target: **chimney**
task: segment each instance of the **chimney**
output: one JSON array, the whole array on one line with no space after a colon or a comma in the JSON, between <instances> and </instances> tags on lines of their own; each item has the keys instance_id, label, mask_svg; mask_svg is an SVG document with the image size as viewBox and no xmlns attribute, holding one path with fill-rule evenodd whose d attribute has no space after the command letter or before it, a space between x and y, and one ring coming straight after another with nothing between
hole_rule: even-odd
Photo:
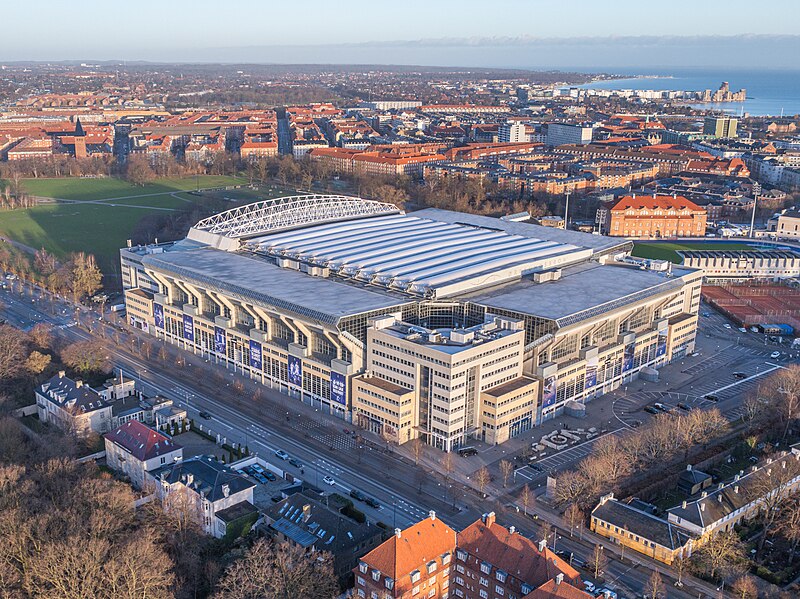
<instances>
[{"instance_id":1,"label":"chimney","mask_svg":"<svg viewBox=\"0 0 800 599\"><path fill-rule=\"evenodd\" d=\"M562 573L560 573L556 575L555 580L555 585L557 586L561 584L562 583L564 578L564 574Z\"/></svg>"},{"instance_id":2,"label":"chimney","mask_svg":"<svg viewBox=\"0 0 800 599\"><path fill-rule=\"evenodd\" d=\"M707 497L708 493L705 491L703 491L701 495L701 499L703 499Z\"/></svg>"},{"instance_id":3,"label":"chimney","mask_svg":"<svg viewBox=\"0 0 800 599\"><path fill-rule=\"evenodd\" d=\"M223 484L222 487L222 492L224 497L229 497L230 493L230 488L229 484Z\"/></svg>"},{"instance_id":4,"label":"chimney","mask_svg":"<svg viewBox=\"0 0 800 599\"><path fill-rule=\"evenodd\" d=\"M59 372L58 370L58 378L64 378L65 376L65 372L64 370L60 370Z\"/></svg>"},{"instance_id":5,"label":"chimney","mask_svg":"<svg viewBox=\"0 0 800 599\"><path fill-rule=\"evenodd\" d=\"M311 515L311 505L309 504L304 504L302 509L303 511L303 518L304 522L308 521L310 519Z\"/></svg>"},{"instance_id":6,"label":"chimney","mask_svg":"<svg viewBox=\"0 0 800 599\"><path fill-rule=\"evenodd\" d=\"M429 516L431 520L436 520L436 515L435 511L431 510L430 512L429 510Z\"/></svg>"},{"instance_id":7,"label":"chimney","mask_svg":"<svg viewBox=\"0 0 800 599\"><path fill-rule=\"evenodd\" d=\"M705 503L700 502L700 508L701 512L704 512L705 510Z\"/></svg>"},{"instance_id":8,"label":"chimney","mask_svg":"<svg viewBox=\"0 0 800 599\"><path fill-rule=\"evenodd\" d=\"M185 476L185 483L187 486L192 484L193 482L193 474L191 473L187 473Z\"/></svg>"},{"instance_id":9,"label":"chimney","mask_svg":"<svg viewBox=\"0 0 800 599\"><path fill-rule=\"evenodd\" d=\"M482 519L484 523L487 527L492 525L495 521L495 512L490 512L483 515Z\"/></svg>"},{"instance_id":10,"label":"chimney","mask_svg":"<svg viewBox=\"0 0 800 599\"><path fill-rule=\"evenodd\" d=\"M516 532L516 530L515 526L510 526L509 529L509 534L513 534L512 535Z\"/></svg>"},{"instance_id":11,"label":"chimney","mask_svg":"<svg viewBox=\"0 0 800 599\"><path fill-rule=\"evenodd\" d=\"M736 485L734 487L734 493L738 494L739 492L739 487L740 486Z\"/></svg>"},{"instance_id":12,"label":"chimney","mask_svg":"<svg viewBox=\"0 0 800 599\"><path fill-rule=\"evenodd\" d=\"M686 509L687 507L687 501L685 500L683 501L682 502L682 509Z\"/></svg>"},{"instance_id":13,"label":"chimney","mask_svg":"<svg viewBox=\"0 0 800 599\"><path fill-rule=\"evenodd\" d=\"M719 503L722 503L723 501L723 496L720 492L720 494L718 494L718 499Z\"/></svg>"},{"instance_id":14,"label":"chimney","mask_svg":"<svg viewBox=\"0 0 800 599\"><path fill-rule=\"evenodd\" d=\"M81 388L83 385L83 381L79 379L75 381L75 384L76 388Z\"/></svg>"},{"instance_id":15,"label":"chimney","mask_svg":"<svg viewBox=\"0 0 800 599\"><path fill-rule=\"evenodd\" d=\"M718 490L722 490L724 487L724 483L720 482L718 485Z\"/></svg>"},{"instance_id":16,"label":"chimney","mask_svg":"<svg viewBox=\"0 0 800 599\"><path fill-rule=\"evenodd\" d=\"M397 539L401 538L401 532L402 532L400 528L395 528L394 532Z\"/></svg>"},{"instance_id":17,"label":"chimney","mask_svg":"<svg viewBox=\"0 0 800 599\"><path fill-rule=\"evenodd\" d=\"M544 552L546 548L546 541L545 539L541 539L538 544L538 548L539 552Z\"/></svg>"},{"instance_id":18,"label":"chimney","mask_svg":"<svg viewBox=\"0 0 800 599\"><path fill-rule=\"evenodd\" d=\"M692 471L692 466L691 464L687 464L686 470L688 471Z\"/></svg>"}]
</instances>

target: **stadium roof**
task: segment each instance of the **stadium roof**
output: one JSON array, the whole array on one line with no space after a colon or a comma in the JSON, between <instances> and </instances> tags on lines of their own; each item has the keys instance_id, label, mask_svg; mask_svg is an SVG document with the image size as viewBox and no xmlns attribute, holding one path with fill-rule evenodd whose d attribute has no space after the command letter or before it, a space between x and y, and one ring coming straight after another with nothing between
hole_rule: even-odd
<instances>
[{"instance_id":1,"label":"stadium roof","mask_svg":"<svg viewBox=\"0 0 800 599\"><path fill-rule=\"evenodd\" d=\"M325 278L311 276L297 271L281 268L266 260L257 257L222 251L210 248L182 251L171 251L146 255L141 259L144 266L175 275L185 280L200 283L206 288L226 293L250 303L255 302L268 305L331 325L336 325L343 317L391 307L404 305L407 301L345 283Z\"/></svg>"},{"instance_id":2,"label":"stadium roof","mask_svg":"<svg viewBox=\"0 0 800 599\"><path fill-rule=\"evenodd\" d=\"M680 288L684 283L679 277L692 271L673 269L674 276L669 278L660 273L622 266L602 265L595 263L586 263L564 269L559 280L539 284L528 280L500 287L485 293L478 293L468 296L469 301L482 305L536 316L553 320L562 327L660 293Z\"/></svg>"},{"instance_id":3,"label":"stadium roof","mask_svg":"<svg viewBox=\"0 0 800 599\"><path fill-rule=\"evenodd\" d=\"M330 269L341 276L411 293L436 297L444 297L518 278L527 273L588 258L591 252L576 246L527 236L514 235L499 229L459 223L450 223L408 215L397 214L320 225L253 238L246 242L247 247L255 251L278 257L285 257Z\"/></svg>"}]
</instances>

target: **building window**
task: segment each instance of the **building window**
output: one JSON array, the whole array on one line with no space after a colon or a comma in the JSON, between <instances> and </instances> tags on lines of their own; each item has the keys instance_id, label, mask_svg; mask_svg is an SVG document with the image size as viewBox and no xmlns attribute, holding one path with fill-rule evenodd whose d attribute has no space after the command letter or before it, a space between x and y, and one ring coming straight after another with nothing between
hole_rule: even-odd
<instances>
[{"instance_id":1,"label":"building window","mask_svg":"<svg viewBox=\"0 0 800 599\"><path fill-rule=\"evenodd\" d=\"M435 561L432 561L427 564L427 572L430 574L437 570L437 565Z\"/></svg>"},{"instance_id":2,"label":"building window","mask_svg":"<svg viewBox=\"0 0 800 599\"><path fill-rule=\"evenodd\" d=\"M496 573L496 579L501 582L505 582L507 577L506 573L500 570L499 569Z\"/></svg>"},{"instance_id":3,"label":"building window","mask_svg":"<svg viewBox=\"0 0 800 599\"><path fill-rule=\"evenodd\" d=\"M496 585L495 592L499 595L504 595L504 589L502 586L498 585Z\"/></svg>"},{"instance_id":4,"label":"building window","mask_svg":"<svg viewBox=\"0 0 800 599\"><path fill-rule=\"evenodd\" d=\"M359 571L362 573L367 573L368 569L368 565L364 562L360 562L359 565Z\"/></svg>"},{"instance_id":5,"label":"building window","mask_svg":"<svg viewBox=\"0 0 800 599\"><path fill-rule=\"evenodd\" d=\"M480 566L481 573L488 574L491 572L491 565L486 562L482 562Z\"/></svg>"},{"instance_id":6,"label":"building window","mask_svg":"<svg viewBox=\"0 0 800 599\"><path fill-rule=\"evenodd\" d=\"M416 570L411 573L411 579L412 583L415 583L419 581L421 577L421 574L419 570Z\"/></svg>"},{"instance_id":7,"label":"building window","mask_svg":"<svg viewBox=\"0 0 800 599\"><path fill-rule=\"evenodd\" d=\"M457 559L460 561L466 561L467 556L466 552L461 550L457 550Z\"/></svg>"},{"instance_id":8,"label":"building window","mask_svg":"<svg viewBox=\"0 0 800 599\"><path fill-rule=\"evenodd\" d=\"M379 580L381 575L380 571L376 570L373 570L372 573L372 577L374 581L378 581Z\"/></svg>"}]
</instances>

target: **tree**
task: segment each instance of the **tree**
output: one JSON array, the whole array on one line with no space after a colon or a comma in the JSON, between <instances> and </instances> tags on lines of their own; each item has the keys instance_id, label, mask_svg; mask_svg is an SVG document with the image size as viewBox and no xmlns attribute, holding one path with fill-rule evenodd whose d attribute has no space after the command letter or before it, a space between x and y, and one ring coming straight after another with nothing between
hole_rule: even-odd
<instances>
[{"instance_id":1,"label":"tree","mask_svg":"<svg viewBox=\"0 0 800 599\"><path fill-rule=\"evenodd\" d=\"M0 325L0 380L12 378L16 376L22 371L25 358L27 351L27 340L24 332L9 325Z\"/></svg>"},{"instance_id":2,"label":"tree","mask_svg":"<svg viewBox=\"0 0 800 599\"><path fill-rule=\"evenodd\" d=\"M132 154L127 158L125 173L125 178L130 182L138 186L143 186L155 178L155 173L151 167L149 160L146 156L138 154Z\"/></svg>"},{"instance_id":3,"label":"tree","mask_svg":"<svg viewBox=\"0 0 800 599\"><path fill-rule=\"evenodd\" d=\"M94 256L83 252L79 252L71 255L72 290L75 298L79 298L92 295L101 287L102 279L102 274L96 263Z\"/></svg>"},{"instance_id":4,"label":"tree","mask_svg":"<svg viewBox=\"0 0 800 599\"><path fill-rule=\"evenodd\" d=\"M744 575L735 580L731 588L732 593L739 599L757 599L758 595L758 588L752 576Z\"/></svg>"},{"instance_id":5,"label":"tree","mask_svg":"<svg viewBox=\"0 0 800 599\"><path fill-rule=\"evenodd\" d=\"M777 523L777 530L785 539L791 543L791 548L789 558L789 564L793 563L798 544L800 541L800 500L794 499L789 505L784 507L781 511L780 517Z\"/></svg>"},{"instance_id":6,"label":"tree","mask_svg":"<svg viewBox=\"0 0 800 599\"><path fill-rule=\"evenodd\" d=\"M73 369L77 372L84 375L101 372L105 372L109 370L109 365L104 347L100 343L90 340L88 341L79 341L65 347L61 352L61 358L64 364Z\"/></svg>"},{"instance_id":7,"label":"tree","mask_svg":"<svg viewBox=\"0 0 800 599\"><path fill-rule=\"evenodd\" d=\"M417 437L411 441L411 449L414 457L415 465L418 465L423 451L423 440L419 437Z\"/></svg>"},{"instance_id":8,"label":"tree","mask_svg":"<svg viewBox=\"0 0 800 599\"><path fill-rule=\"evenodd\" d=\"M38 351L33 351L29 356L25 362L25 367L27 371L34 375L40 375L47 367L51 361L51 356L47 354L43 354Z\"/></svg>"},{"instance_id":9,"label":"tree","mask_svg":"<svg viewBox=\"0 0 800 599\"><path fill-rule=\"evenodd\" d=\"M646 588L647 589L647 593L650 599L659 599L663 594L665 589L663 581L661 576L657 570L654 570L648 580Z\"/></svg>"},{"instance_id":10,"label":"tree","mask_svg":"<svg viewBox=\"0 0 800 599\"><path fill-rule=\"evenodd\" d=\"M564 514L564 518L570 530L570 536L572 537L575 528L583 525L584 517L585 517L582 511L578 505L572 502L567 508Z\"/></svg>"},{"instance_id":11,"label":"tree","mask_svg":"<svg viewBox=\"0 0 800 599\"><path fill-rule=\"evenodd\" d=\"M281 543L259 539L242 558L234 562L226 571L217 585L213 599L292 599L299 597L310 599L331 599L338 594L338 588L333 569L333 561L331 555L326 552L307 553L302 547L294 543Z\"/></svg>"},{"instance_id":12,"label":"tree","mask_svg":"<svg viewBox=\"0 0 800 599\"><path fill-rule=\"evenodd\" d=\"M589 563L595 578L599 578L606 568L608 563L608 559L605 554L603 546L596 544L593 551L592 555L590 556Z\"/></svg>"},{"instance_id":13,"label":"tree","mask_svg":"<svg viewBox=\"0 0 800 599\"><path fill-rule=\"evenodd\" d=\"M791 425L800 413L800 364L791 364L779 370L768 379L766 392L776 408L783 427L782 440L786 438Z\"/></svg>"},{"instance_id":14,"label":"tree","mask_svg":"<svg viewBox=\"0 0 800 599\"><path fill-rule=\"evenodd\" d=\"M484 490L486 486L491 480L491 476L488 469L483 465L475 474L475 481L478 486L480 494L484 496Z\"/></svg>"},{"instance_id":15,"label":"tree","mask_svg":"<svg viewBox=\"0 0 800 599\"><path fill-rule=\"evenodd\" d=\"M41 349L50 349L52 345L52 334L49 326L42 323L37 323L29 332L31 340L35 346Z\"/></svg>"},{"instance_id":16,"label":"tree","mask_svg":"<svg viewBox=\"0 0 800 599\"><path fill-rule=\"evenodd\" d=\"M765 542L784 504L792 493L792 483L800 471L800 462L798 457L793 454L789 454L771 462L763 467L759 472L753 473L750 477L751 481L747 488L748 497L753 501L760 500L760 509L762 516L762 525L758 545L758 553L762 550Z\"/></svg>"},{"instance_id":17,"label":"tree","mask_svg":"<svg viewBox=\"0 0 800 599\"><path fill-rule=\"evenodd\" d=\"M693 560L712 578L716 578L721 569L744 560L744 551L740 540L735 532L723 532L711 535L692 555Z\"/></svg>"},{"instance_id":18,"label":"tree","mask_svg":"<svg viewBox=\"0 0 800 599\"><path fill-rule=\"evenodd\" d=\"M528 509L534 498L534 496L531 492L529 487L527 483L523 487L520 494L520 500L522 503L525 515L529 514L528 513Z\"/></svg>"},{"instance_id":19,"label":"tree","mask_svg":"<svg viewBox=\"0 0 800 599\"><path fill-rule=\"evenodd\" d=\"M503 487L506 488L508 480L512 473L514 469L513 465L510 461L506 460L501 460L499 464L499 468L503 479Z\"/></svg>"},{"instance_id":20,"label":"tree","mask_svg":"<svg viewBox=\"0 0 800 599\"><path fill-rule=\"evenodd\" d=\"M445 481L448 482L454 470L455 464L454 466L453 455L451 452L448 452L443 455L441 462L441 467L443 472L445 476Z\"/></svg>"}]
</instances>

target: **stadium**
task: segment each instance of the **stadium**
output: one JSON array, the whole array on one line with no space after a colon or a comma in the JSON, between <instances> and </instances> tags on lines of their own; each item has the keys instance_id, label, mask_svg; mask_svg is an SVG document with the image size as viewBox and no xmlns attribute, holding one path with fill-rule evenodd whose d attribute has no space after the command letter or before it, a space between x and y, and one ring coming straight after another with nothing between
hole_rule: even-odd
<instances>
[{"instance_id":1,"label":"stadium","mask_svg":"<svg viewBox=\"0 0 800 599\"><path fill-rule=\"evenodd\" d=\"M348 196L306 195L263 201L229 210L198 222L181 241L121 249L121 263L128 318L133 326L208 358L400 444L417 437L448 452L478 439L498 444L567 409L579 411L585 401L614 389L646 367L659 367L693 349L702 271L685 269L655 272L620 262L632 249L628 241L435 208L406 213L391 204Z\"/></svg>"}]
</instances>

